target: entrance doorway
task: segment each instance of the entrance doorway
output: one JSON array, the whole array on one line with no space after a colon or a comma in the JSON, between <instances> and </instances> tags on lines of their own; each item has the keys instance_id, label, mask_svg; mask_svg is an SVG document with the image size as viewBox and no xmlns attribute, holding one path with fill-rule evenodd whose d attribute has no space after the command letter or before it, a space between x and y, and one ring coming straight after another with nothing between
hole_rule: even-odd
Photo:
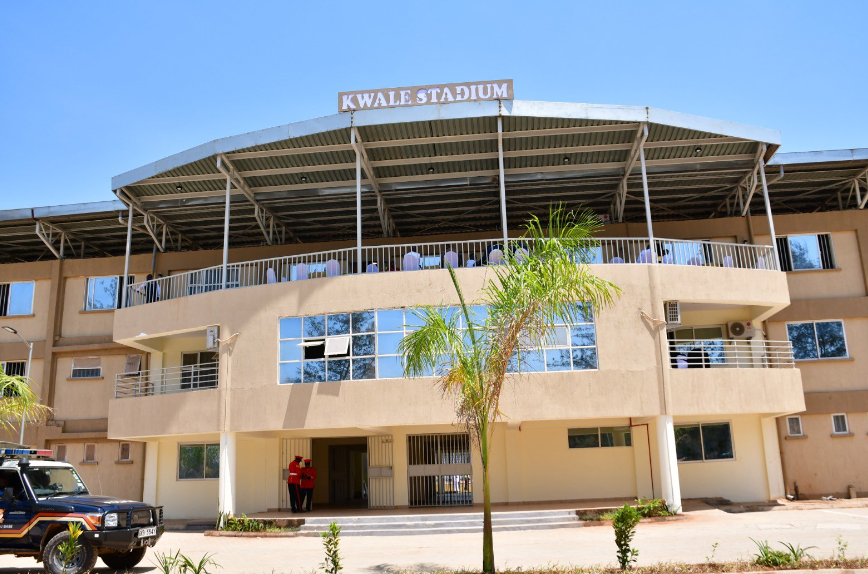
<instances>
[{"instance_id":1,"label":"entrance doorway","mask_svg":"<svg viewBox=\"0 0 868 574\"><path fill-rule=\"evenodd\" d=\"M286 509L289 504L285 483L288 475L286 467L296 454L312 460L317 472L313 496L313 507L343 507L394 508L394 487L392 453L392 435L379 435L366 437L314 438L295 438L282 440L282 458L281 508Z\"/></svg>"}]
</instances>

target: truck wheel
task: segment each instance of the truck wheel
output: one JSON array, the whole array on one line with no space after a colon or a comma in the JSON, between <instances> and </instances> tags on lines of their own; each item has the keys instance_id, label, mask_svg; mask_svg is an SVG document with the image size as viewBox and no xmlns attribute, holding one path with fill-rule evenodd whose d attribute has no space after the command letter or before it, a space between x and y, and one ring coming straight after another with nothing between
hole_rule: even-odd
<instances>
[{"instance_id":1,"label":"truck wheel","mask_svg":"<svg viewBox=\"0 0 868 574\"><path fill-rule=\"evenodd\" d=\"M128 570L134 567L144 558L146 551L145 546L128 551L114 551L101 554L100 557L106 566L114 570Z\"/></svg>"},{"instance_id":2,"label":"truck wheel","mask_svg":"<svg viewBox=\"0 0 868 574\"><path fill-rule=\"evenodd\" d=\"M79 539L80 549L69 565L64 565L64 560L58 548L61 543L68 539L70 533L66 530L63 530L51 538L45 546L42 557L44 567L45 571L51 574L83 574L89 572L94 568L97 558L97 554L94 548L83 538Z\"/></svg>"}]
</instances>

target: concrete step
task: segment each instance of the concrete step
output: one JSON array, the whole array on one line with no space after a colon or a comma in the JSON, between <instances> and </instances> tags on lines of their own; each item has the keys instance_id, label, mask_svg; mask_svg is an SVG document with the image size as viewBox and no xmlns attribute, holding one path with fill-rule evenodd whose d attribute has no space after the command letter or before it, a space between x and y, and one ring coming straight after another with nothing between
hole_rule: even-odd
<instances>
[{"instance_id":1,"label":"concrete step","mask_svg":"<svg viewBox=\"0 0 868 574\"><path fill-rule=\"evenodd\" d=\"M305 525L316 526L321 525L328 526L332 521L336 522L341 526L355 524L424 522L448 522L483 521L483 513L478 512L470 513L444 513L422 514L392 515L356 516L342 517L304 517ZM566 520L576 517L576 512L571 510L558 510L554 511L531 511L497 512L492 514L492 521L513 520L526 520L560 518Z\"/></svg>"},{"instance_id":2,"label":"concrete step","mask_svg":"<svg viewBox=\"0 0 868 574\"><path fill-rule=\"evenodd\" d=\"M329 524L334 521L340 526L342 536L383 536L470 533L482 532L483 515L480 511L470 513L448 513L397 515L363 516L306 519L299 532L299 536L318 536L328 529ZM573 510L553 510L551 511L521 511L499 512L492 514L492 527L494 531L513 531L573 527L579 527L583 525Z\"/></svg>"},{"instance_id":3,"label":"concrete step","mask_svg":"<svg viewBox=\"0 0 868 574\"><path fill-rule=\"evenodd\" d=\"M446 525L434 527L414 528L400 528L365 530L341 530L341 536L401 536L469 533L481 533L483 529L481 523L478 525L462 526ZM516 525L492 525L493 532L540 530L562 528L579 528L584 525L580 520L558 522L532 523ZM303 526L297 536L312 537L320 537L322 530L307 530Z\"/></svg>"}]
</instances>

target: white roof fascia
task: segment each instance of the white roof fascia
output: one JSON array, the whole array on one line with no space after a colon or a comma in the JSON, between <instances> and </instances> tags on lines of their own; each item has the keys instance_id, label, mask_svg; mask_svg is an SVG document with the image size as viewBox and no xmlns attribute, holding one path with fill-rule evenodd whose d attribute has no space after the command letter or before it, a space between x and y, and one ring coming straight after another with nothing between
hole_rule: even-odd
<instances>
[{"instance_id":1,"label":"white roof fascia","mask_svg":"<svg viewBox=\"0 0 868 574\"><path fill-rule=\"evenodd\" d=\"M779 146L781 139L778 131L652 108L559 102L539 102L515 100L502 102L497 101L467 102L398 108L389 108L341 113L219 139L209 142L113 177L112 190L153 177L170 170L221 153L231 153L237 150L303 136L358 126L369 126L426 121L506 116L578 119L631 122L645 121L761 142Z\"/></svg>"},{"instance_id":2,"label":"white roof fascia","mask_svg":"<svg viewBox=\"0 0 868 574\"><path fill-rule=\"evenodd\" d=\"M831 150L779 153L770 161L768 165L784 165L805 164L846 161L868 161L868 148L856 148L852 149Z\"/></svg>"}]
</instances>

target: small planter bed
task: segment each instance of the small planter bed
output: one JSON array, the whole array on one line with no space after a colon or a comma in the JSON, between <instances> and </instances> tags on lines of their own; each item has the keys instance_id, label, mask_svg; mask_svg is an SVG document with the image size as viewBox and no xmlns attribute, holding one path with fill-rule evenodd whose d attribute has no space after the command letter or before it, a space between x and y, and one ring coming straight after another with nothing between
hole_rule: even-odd
<instances>
[{"instance_id":1,"label":"small planter bed","mask_svg":"<svg viewBox=\"0 0 868 574\"><path fill-rule=\"evenodd\" d=\"M611 526L613 521L610 519L603 519L599 516L579 515L579 518L582 522L583 527L604 526ZM688 518L686 515L675 515L671 516L663 516L642 518L639 523L651 523L684 520Z\"/></svg>"}]
</instances>

